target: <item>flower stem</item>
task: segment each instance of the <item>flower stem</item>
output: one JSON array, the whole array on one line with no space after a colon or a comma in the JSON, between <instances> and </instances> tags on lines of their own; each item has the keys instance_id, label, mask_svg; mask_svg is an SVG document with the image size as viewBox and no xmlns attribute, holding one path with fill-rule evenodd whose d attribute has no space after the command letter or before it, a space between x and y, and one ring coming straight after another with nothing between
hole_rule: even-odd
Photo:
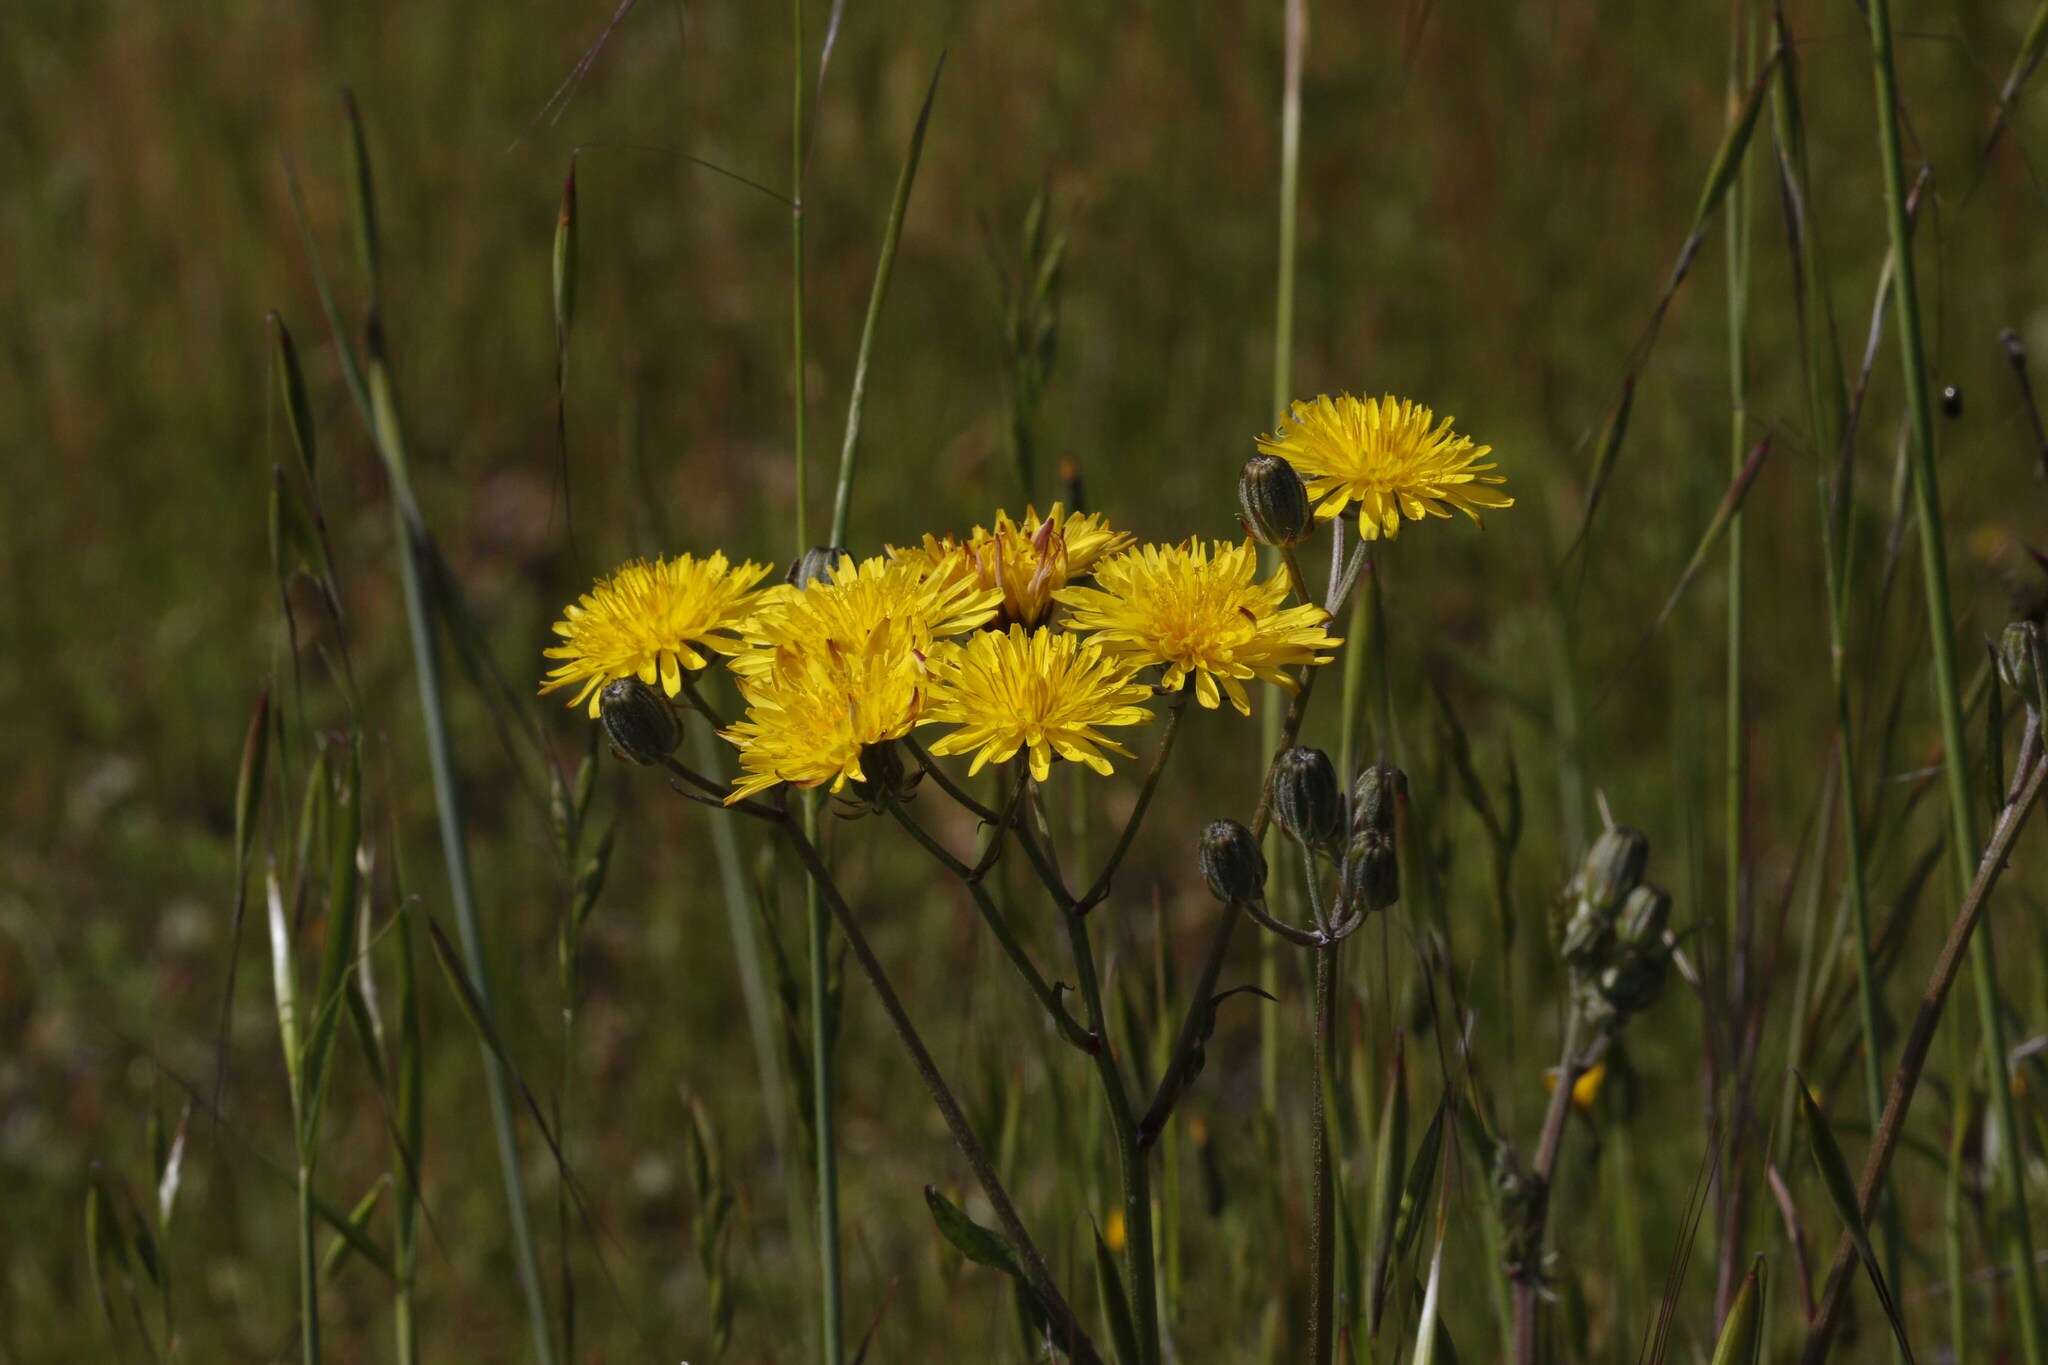
<instances>
[{"instance_id":1,"label":"flower stem","mask_svg":"<svg viewBox=\"0 0 2048 1365\"><path fill-rule=\"evenodd\" d=\"M1336 1005L1336 983L1342 939L1333 939L1315 949L1315 1024L1314 1055L1315 1087L1312 1104L1312 1148L1313 1218L1311 1226L1312 1275L1310 1283L1309 1343L1311 1365L1329 1365L1334 1353L1335 1248L1336 1244L1333 1156L1327 1106L1335 1084L1334 1026Z\"/></svg>"},{"instance_id":2,"label":"flower stem","mask_svg":"<svg viewBox=\"0 0 2048 1365\"><path fill-rule=\"evenodd\" d=\"M1533 1209L1525 1238L1527 1264L1517 1268L1513 1276L1515 1365L1535 1365L1542 1243L1547 1217L1551 1183L1574 1088L1579 1074L1579 1048L1582 1023L1577 1008L1568 1008L1566 1027L1557 1070L1557 1081L1551 1095L1537 1147L1531 1179L1535 1189Z\"/></svg>"},{"instance_id":3,"label":"flower stem","mask_svg":"<svg viewBox=\"0 0 2048 1365\"><path fill-rule=\"evenodd\" d=\"M1868 9L1876 87L1879 138L1889 232L1895 269L1894 316L1904 368L1912 436L1913 480L1952 825L1952 839L1959 894L1968 895L1979 848L1956 668L1954 635L1927 368L1902 156L1889 0L1869 0ZM1989 934L1972 935L1970 950L1983 1046L1988 1061L1992 1108L2007 1186L2007 1233L2022 1345L2029 1365L2042 1365L2044 1354L2025 1186L2026 1155L2010 1092L2003 1024Z\"/></svg>"},{"instance_id":4,"label":"flower stem","mask_svg":"<svg viewBox=\"0 0 2048 1365\"><path fill-rule=\"evenodd\" d=\"M1041 1299L1059 1344L1078 1365L1102 1365L1100 1356L1057 1287L988 1156L859 927L814 843L786 816L777 820L838 924L855 959L875 991L948 1128L1018 1256L1025 1276Z\"/></svg>"}]
</instances>

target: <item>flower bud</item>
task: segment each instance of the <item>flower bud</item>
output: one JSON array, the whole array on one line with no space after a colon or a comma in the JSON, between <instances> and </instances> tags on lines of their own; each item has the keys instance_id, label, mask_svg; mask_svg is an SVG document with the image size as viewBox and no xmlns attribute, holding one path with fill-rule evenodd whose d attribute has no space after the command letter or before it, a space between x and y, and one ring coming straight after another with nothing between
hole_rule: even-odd
<instances>
[{"instance_id":1,"label":"flower bud","mask_svg":"<svg viewBox=\"0 0 2048 1365\"><path fill-rule=\"evenodd\" d=\"M1240 477L1238 491L1245 527L1261 544L1286 548L1307 539L1313 528L1313 510L1301 477L1288 460L1260 453L1246 462Z\"/></svg>"},{"instance_id":2,"label":"flower bud","mask_svg":"<svg viewBox=\"0 0 2048 1365\"><path fill-rule=\"evenodd\" d=\"M1257 842L1246 827L1236 821L1226 819L1213 822L1204 831L1199 842L1199 866L1211 892L1217 899L1227 902L1253 902L1262 897L1267 875L1267 864Z\"/></svg>"},{"instance_id":3,"label":"flower bud","mask_svg":"<svg viewBox=\"0 0 2048 1365\"><path fill-rule=\"evenodd\" d=\"M2035 703L2039 681L2036 666L2037 653L2042 647L2042 632L2038 623L2027 618L2010 622L2003 631L1998 648L1998 665L2000 678L2006 687L2018 695L2023 705L2031 709Z\"/></svg>"},{"instance_id":4,"label":"flower bud","mask_svg":"<svg viewBox=\"0 0 2048 1365\"><path fill-rule=\"evenodd\" d=\"M1644 882L1635 887L1625 899L1616 923L1617 934L1621 944L1634 949L1661 948L1671 906L1671 896L1661 888Z\"/></svg>"},{"instance_id":5,"label":"flower bud","mask_svg":"<svg viewBox=\"0 0 2048 1365\"><path fill-rule=\"evenodd\" d=\"M625 677L606 683L600 694L600 719L609 741L620 754L638 764L655 765L674 751L680 739L680 725L668 702L636 677Z\"/></svg>"},{"instance_id":6,"label":"flower bud","mask_svg":"<svg viewBox=\"0 0 2048 1365\"><path fill-rule=\"evenodd\" d=\"M1341 791L1335 769L1328 755L1319 749L1299 746L1284 751L1275 763L1272 796L1274 817L1282 830L1308 848L1317 849L1331 844L1343 830L1344 812Z\"/></svg>"},{"instance_id":7,"label":"flower bud","mask_svg":"<svg viewBox=\"0 0 2048 1365\"><path fill-rule=\"evenodd\" d=\"M1609 925L1605 919L1581 905L1566 924L1560 948L1560 955L1567 964L1577 967L1586 967L1596 963L1605 956L1610 939Z\"/></svg>"},{"instance_id":8,"label":"flower bud","mask_svg":"<svg viewBox=\"0 0 2048 1365\"><path fill-rule=\"evenodd\" d=\"M1610 918L1640 881L1648 857L1648 841L1640 832L1623 825L1604 829L1587 854L1580 873L1579 890L1586 903L1597 914Z\"/></svg>"},{"instance_id":9,"label":"flower bud","mask_svg":"<svg viewBox=\"0 0 2048 1365\"><path fill-rule=\"evenodd\" d=\"M1393 838L1374 830L1367 830L1354 835L1348 850L1342 873L1342 892L1349 905L1355 910L1369 913L1387 908L1398 902L1400 893L1399 863Z\"/></svg>"},{"instance_id":10,"label":"flower bud","mask_svg":"<svg viewBox=\"0 0 2048 1365\"><path fill-rule=\"evenodd\" d=\"M791 564L785 576L786 583L799 589L807 588L814 583L829 583L841 559L849 553L842 547L821 545L812 547Z\"/></svg>"},{"instance_id":11,"label":"flower bud","mask_svg":"<svg viewBox=\"0 0 2048 1365\"><path fill-rule=\"evenodd\" d=\"M1353 834L1370 831L1390 838L1395 832L1398 803L1406 794L1406 779L1403 771L1390 765L1376 764L1362 770L1353 788L1351 826Z\"/></svg>"},{"instance_id":12,"label":"flower bud","mask_svg":"<svg viewBox=\"0 0 2048 1365\"><path fill-rule=\"evenodd\" d=\"M1602 971L1598 979L1599 994L1617 1011L1626 1014L1639 1012L1653 1003L1666 978L1668 958L1661 953L1633 955Z\"/></svg>"},{"instance_id":13,"label":"flower bud","mask_svg":"<svg viewBox=\"0 0 2048 1365\"><path fill-rule=\"evenodd\" d=\"M921 770L908 769L895 743L885 741L864 747L859 757L863 777L850 783L847 790L850 798L848 803L862 809L880 812L911 794L922 777Z\"/></svg>"}]
</instances>

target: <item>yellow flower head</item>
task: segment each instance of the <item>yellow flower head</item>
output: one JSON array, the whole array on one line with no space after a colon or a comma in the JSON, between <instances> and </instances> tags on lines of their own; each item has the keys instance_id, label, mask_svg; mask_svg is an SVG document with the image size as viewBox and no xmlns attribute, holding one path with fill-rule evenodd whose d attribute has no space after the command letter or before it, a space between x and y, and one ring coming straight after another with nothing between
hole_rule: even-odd
<instances>
[{"instance_id":1,"label":"yellow flower head","mask_svg":"<svg viewBox=\"0 0 2048 1365\"><path fill-rule=\"evenodd\" d=\"M945 644L931 655L932 690L924 721L958 726L931 745L933 754L974 754L970 775L1028 749L1032 778L1045 782L1054 756L1081 762L1105 776L1113 769L1104 749L1129 757L1130 751L1101 733L1100 728L1141 724L1153 719L1145 704L1153 690L1132 680L1129 668L1073 635L1041 627L1031 631L1012 624L1007 633L981 632L962 644Z\"/></svg>"},{"instance_id":2,"label":"yellow flower head","mask_svg":"<svg viewBox=\"0 0 2048 1365\"><path fill-rule=\"evenodd\" d=\"M700 559L686 553L674 559L632 560L595 584L551 627L563 642L544 651L545 657L561 660L545 677L542 693L581 684L569 705L588 703L590 716L597 717L602 684L632 675L651 686L658 681L671 698L680 692L683 672L702 669L707 661L696 645L729 654L740 646L730 631L747 614L753 587L769 570L752 562L731 566L721 552Z\"/></svg>"},{"instance_id":3,"label":"yellow flower head","mask_svg":"<svg viewBox=\"0 0 2048 1365\"><path fill-rule=\"evenodd\" d=\"M1173 546L1148 545L1103 561L1095 570L1096 588L1069 588L1056 595L1070 610L1068 628L1091 633L1091 642L1135 668L1154 663L1166 665L1162 688L1176 692L1192 673L1199 702L1211 710L1219 705L1219 687L1241 714L1251 714L1244 682L1257 679L1292 687L1288 666L1328 663L1328 651L1343 642L1326 632L1327 613L1313 604L1285 605L1288 589L1284 571L1261 583L1256 581L1257 558L1251 543L1214 542L1212 549L1192 539Z\"/></svg>"},{"instance_id":4,"label":"yellow flower head","mask_svg":"<svg viewBox=\"0 0 2048 1365\"><path fill-rule=\"evenodd\" d=\"M974 629L994 617L999 596L966 582L934 582L916 566L875 557L859 562L844 556L829 580L819 580L800 590L782 585L761 594L754 614L737 628L749 645L728 662L748 710L744 719L723 733L739 750L742 773L732 796L736 800L781 783L841 791L847 781L865 781L861 755L867 747L903 736L919 718L925 701L924 657L937 638Z\"/></svg>"},{"instance_id":5,"label":"yellow flower head","mask_svg":"<svg viewBox=\"0 0 2048 1365\"><path fill-rule=\"evenodd\" d=\"M749 645L728 663L732 673L747 678L785 665L786 660L818 652L830 640L843 652L858 652L882 625L892 623L898 628L893 638L905 652L926 650L933 639L977 628L995 617L1000 595L964 579L944 580L926 574L922 565L877 556L858 562L846 555L828 580L817 581L800 590L783 584L761 593L752 615L736 627Z\"/></svg>"},{"instance_id":6,"label":"yellow flower head","mask_svg":"<svg viewBox=\"0 0 2048 1365\"><path fill-rule=\"evenodd\" d=\"M1454 432L1450 417L1438 424L1431 409L1390 395L1380 400L1342 395L1292 403L1289 423L1256 441L1259 451L1287 459L1304 479L1320 518L1335 518L1356 502L1362 537L1397 536L1403 518L1448 517L1453 507L1480 522L1479 508L1510 508L1514 498L1496 490L1506 480L1486 458L1492 450Z\"/></svg>"},{"instance_id":7,"label":"yellow flower head","mask_svg":"<svg viewBox=\"0 0 2048 1365\"><path fill-rule=\"evenodd\" d=\"M924 707L925 675L918 653L909 643L911 628L901 622L883 621L859 643L847 647L826 636L814 648L786 652L772 668L736 680L748 708L744 718L721 734L738 748L741 770L727 804L783 783L805 788L828 784L838 794L848 781L866 781L861 759L868 747L901 737L916 722Z\"/></svg>"},{"instance_id":8,"label":"yellow flower head","mask_svg":"<svg viewBox=\"0 0 2048 1365\"><path fill-rule=\"evenodd\" d=\"M1571 1098L1573 1106L1583 1112L1590 1111L1596 1101L1607 1074L1607 1064L1602 1060L1581 1071L1573 1083ZM1543 1075L1545 1094L1554 1093L1557 1084L1558 1072L1556 1068L1547 1068Z\"/></svg>"},{"instance_id":9,"label":"yellow flower head","mask_svg":"<svg viewBox=\"0 0 2048 1365\"><path fill-rule=\"evenodd\" d=\"M1128 532L1114 531L1100 515L1067 513L1061 503L1054 503L1043 519L1028 505L1021 520L1013 520L1006 511L995 514L993 531L977 525L965 540L927 535L919 546L890 550L892 558L921 564L937 579L970 581L982 588L1001 592L1004 620L1029 626L1039 624L1049 611L1054 593L1073 579L1085 575L1099 558L1128 548L1135 538Z\"/></svg>"}]
</instances>

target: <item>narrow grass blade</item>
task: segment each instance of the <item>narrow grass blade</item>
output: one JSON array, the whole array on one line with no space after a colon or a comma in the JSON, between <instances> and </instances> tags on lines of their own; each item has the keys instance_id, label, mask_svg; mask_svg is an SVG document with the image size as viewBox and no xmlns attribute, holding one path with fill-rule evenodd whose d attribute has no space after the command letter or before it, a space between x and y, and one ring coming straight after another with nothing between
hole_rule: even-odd
<instances>
[{"instance_id":1,"label":"narrow grass blade","mask_svg":"<svg viewBox=\"0 0 2048 1365\"><path fill-rule=\"evenodd\" d=\"M290 928L285 915L282 896L274 866L266 874L266 900L271 948L273 987L280 1040L286 1062L288 1082L295 1116L301 1111L301 1052L299 1040L299 1009L296 967L293 961Z\"/></svg>"},{"instance_id":2,"label":"narrow grass blade","mask_svg":"<svg viewBox=\"0 0 2048 1365\"><path fill-rule=\"evenodd\" d=\"M1109 1248L1097 1230L1093 1235L1097 1281L1104 1314L1109 1324L1112 1341L1121 1365L1140 1365L1141 1360L1136 1331L1131 1318L1131 1310L1115 1254Z\"/></svg>"},{"instance_id":3,"label":"narrow grass blade","mask_svg":"<svg viewBox=\"0 0 2048 1365\"><path fill-rule=\"evenodd\" d=\"M1753 447L1728 487L1692 555L1653 623L1652 630L1660 628L1668 620L1679 601L1739 512L1772 447L1771 439L1767 436Z\"/></svg>"},{"instance_id":4,"label":"narrow grass blade","mask_svg":"<svg viewBox=\"0 0 2048 1365\"><path fill-rule=\"evenodd\" d=\"M1408 1107L1405 1072L1405 1053L1400 1032L1395 1033L1388 1085L1379 1125L1371 1206L1372 1229L1366 1280L1366 1334L1376 1339L1391 1275L1400 1209L1400 1182L1407 1167Z\"/></svg>"},{"instance_id":5,"label":"narrow grass blade","mask_svg":"<svg viewBox=\"0 0 2048 1365\"><path fill-rule=\"evenodd\" d=\"M852 379L829 545L844 545L857 458L869 366L881 312L887 292L939 82L946 60L942 53L928 85L896 185L864 321Z\"/></svg>"},{"instance_id":6,"label":"narrow grass blade","mask_svg":"<svg viewBox=\"0 0 2048 1365\"><path fill-rule=\"evenodd\" d=\"M301 1152L311 1152L328 1081L339 1022L344 1012L348 978L358 946L356 918L359 912L357 855L361 836L361 783L359 754L352 743L330 804L327 888L328 906L322 964L313 1001L313 1021L304 1044L306 1051L302 1066L304 1107L300 1120Z\"/></svg>"},{"instance_id":7,"label":"narrow grass blade","mask_svg":"<svg viewBox=\"0 0 2048 1365\"><path fill-rule=\"evenodd\" d=\"M219 1021L216 1030L215 1101L217 1105L226 1083L228 1040L244 924L247 910L249 862L256 815L262 800L270 740L270 688L266 685L260 692L249 721L239 767L234 809L234 858L236 881L228 947L228 960Z\"/></svg>"},{"instance_id":8,"label":"narrow grass blade","mask_svg":"<svg viewBox=\"0 0 2048 1365\"><path fill-rule=\"evenodd\" d=\"M331 1239L320 1263L320 1276L323 1283L331 1283L355 1252L359 1241L365 1239L369 1222L380 1202L389 1181L389 1177L379 1177L347 1215L346 1223L355 1236L337 1234Z\"/></svg>"},{"instance_id":9,"label":"narrow grass blade","mask_svg":"<svg viewBox=\"0 0 2048 1365\"><path fill-rule=\"evenodd\" d=\"M374 302L379 293L380 242L374 183L360 112L352 90L343 90L343 102L353 226L360 265L370 297Z\"/></svg>"},{"instance_id":10,"label":"narrow grass blade","mask_svg":"<svg viewBox=\"0 0 2048 1365\"><path fill-rule=\"evenodd\" d=\"M1723 1324L1709 1365L1761 1365L1764 1337L1762 1308L1765 1259L1759 1254L1742 1282Z\"/></svg>"},{"instance_id":11,"label":"narrow grass blade","mask_svg":"<svg viewBox=\"0 0 2048 1365\"><path fill-rule=\"evenodd\" d=\"M1825 1116L1813 1098L1805 1079L1799 1076L1796 1094L1809 1139L1810 1149L1830 1203L1849 1234L1872 1282L1872 1286L1900 1349L1910 1365L1914 1358L1900 1316L1873 1246L1849 1168Z\"/></svg>"}]
</instances>

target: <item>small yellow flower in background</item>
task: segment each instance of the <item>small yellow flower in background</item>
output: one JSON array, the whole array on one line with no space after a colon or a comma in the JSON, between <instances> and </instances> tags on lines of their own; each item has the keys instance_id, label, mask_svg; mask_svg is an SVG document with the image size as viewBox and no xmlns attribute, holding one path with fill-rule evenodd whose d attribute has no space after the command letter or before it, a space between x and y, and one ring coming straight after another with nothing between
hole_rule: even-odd
<instances>
[{"instance_id":1,"label":"small yellow flower in background","mask_svg":"<svg viewBox=\"0 0 2048 1365\"><path fill-rule=\"evenodd\" d=\"M1284 670L1293 665L1328 663L1328 651L1343 642L1327 634L1327 613L1313 604L1285 605L1289 587L1283 571L1263 583L1256 582L1257 558L1251 543L1214 542L1212 549L1192 539L1174 546L1148 545L1102 561L1095 569L1096 588L1067 588L1055 596L1071 610L1064 623L1134 668L1156 663L1166 665L1162 689L1176 692L1192 673L1198 701L1207 709L1219 706L1219 689L1240 713L1250 715L1250 702L1244 683L1255 679L1292 687L1295 681Z\"/></svg>"},{"instance_id":2,"label":"small yellow flower in background","mask_svg":"<svg viewBox=\"0 0 2048 1365\"><path fill-rule=\"evenodd\" d=\"M669 697L680 693L683 673L703 668L707 661L697 645L728 654L741 646L731 631L750 609L753 587L769 570L751 562L730 566L722 552L700 559L686 553L674 559L632 560L595 584L551 628L564 642L543 652L545 657L561 660L545 677L541 693L581 684L569 705L587 704L592 718L599 714L598 693L604 683L633 675L651 687L658 681Z\"/></svg>"},{"instance_id":3,"label":"small yellow flower in background","mask_svg":"<svg viewBox=\"0 0 2048 1365\"><path fill-rule=\"evenodd\" d=\"M1102 1232L1102 1238L1105 1245L1112 1253L1120 1254L1124 1251L1127 1241L1127 1230L1125 1216L1121 1209L1111 1210L1104 1222Z\"/></svg>"},{"instance_id":4,"label":"small yellow flower in background","mask_svg":"<svg viewBox=\"0 0 2048 1365\"><path fill-rule=\"evenodd\" d=\"M1512 507L1514 499L1496 489L1506 481L1486 459L1492 450L1454 432L1450 417L1438 424L1430 408L1391 395L1379 400L1342 395L1292 403L1289 422L1256 442L1259 451L1287 459L1302 476L1320 518L1335 518L1357 503L1360 533L1366 539L1397 536L1403 519L1419 521L1426 516L1448 517L1454 508L1480 522L1479 510Z\"/></svg>"},{"instance_id":5,"label":"small yellow flower in background","mask_svg":"<svg viewBox=\"0 0 2048 1365\"><path fill-rule=\"evenodd\" d=\"M1041 623L1050 610L1054 593L1090 570L1099 558L1128 548L1134 541L1132 534L1113 530L1102 516L1067 512L1061 503L1054 503L1042 520L1031 505L1019 521L1000 511L995 515L993 531L977 525L965 540L927 535L919 546L889 550L893 559L921 564L935 580L964 580L1001 593L1003 620L1030 626Z\"/></svg>"},{"instance_id":6,"label":"small yellow flower in background","mask_svg":"<svg viewBox=\"0 0 2048 1365\"><path fill-rule=\"evenodd\" d=\"M1582 1071L1573 1083L1571 1099L1573 1106L1583 1112L1590 1111L1594 1104L1607 1074L1607 1065L1603 1060ZM1555 1093L1558 1073L1556 1068L1548 1068L1543 1074L1545 1094Z\"/></svg>"},{"instance_id":7,"label":"small yellow flower in background","mask_svg":"<svg viewBox=\"0 0 2048 1365\"><path fill-rule=\"evenodd\" d=\"M1153 694L1148 686L1133 681L1127 668L1076 636L1041 627L1030 632L1013 624L1006 633L985 632L935 650L929 658L932 686L924 721L958 726L929 746L935 755L974 754L970 776L991 762L1002 763L1026 749L1033 779L1046 781L1054 756L1083 763L1104 776L1113 771L1104 749L1129 757L1130 751L1101 733L1101 728L1143 724L1153 717L1144 704Z\"/></svg>"},{"instance_id":8,"label":"small yellow flower in background","mask_svg":"<svg viewBox=\"0 0 2048 1365\"><path fill-rule=\"evenodd\" d=\"M850 781L865 781L862 754L871 746L901 737L916 723L925 705L925 673L906 625L884 621L853 646L825 637L813 648L786 651L774 667L735 679L748 708L744 718L720 734L738 748L741 769L727 804L784 783L803 788L827 785L836 794Z\"/></svg>"},{"instance_id":9,"label":"small yellow flower in background","mask_svg":"<svg viewBox=\"0 0 2048 1365\"><path fill-rule=\"evenodd\" d=\"M996 617L1000 595L964 580L945 581L926 575L921 565L874 556L857 563L849 556L842 558L830 581L816 582L801 590L782 585L760 594L753 613L736 627L749 647L734 654L728 668L742 679L758 675L826 649L828 641L842 652L858 653L884 623L897 627L893 638L906 655L927 649L933 639L978 628Z\"/></svg>"}]
</instances>

